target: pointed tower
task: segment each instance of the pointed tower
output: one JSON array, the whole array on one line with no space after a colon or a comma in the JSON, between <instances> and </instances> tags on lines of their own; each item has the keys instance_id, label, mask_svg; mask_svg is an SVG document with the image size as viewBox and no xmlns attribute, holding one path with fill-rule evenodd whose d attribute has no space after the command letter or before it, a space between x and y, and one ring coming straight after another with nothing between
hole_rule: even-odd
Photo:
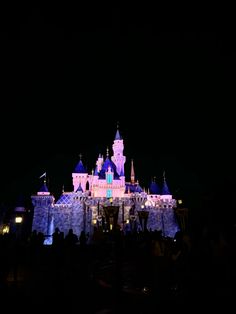
<instances>
[{"instance_id":1,"label":"pointed tower","mask_svg":"<svg viewBox=\"0 0 236 314\"><path fill-rule=\"evenodd\" d=\"M123 140L121 137L118 126L117 124L117 129L114 141L112 148L113 148L113 155L111 158L111 159L114 163L116 166L117 172L120 177L122 173L123 177L125 173L124 170L124 166L126 159L126 158L123 154L124 147Z\"/></svg>"},{"instance_id":2,"label":"pointed tower","mask_svg":"<svg viewBox=\"0 0 236 314\"><path fill-rule=\"evenodd\" d=\"M169 190L168 186L166 182L165 174L165 170L163 173L163 182L162 193L160 194L165 195L171 195L170 191Z\"/></svg>"},{"instance_id":3,"label":"pointed tower","mask_svg":"<svg viewBox=\"0 0 236 314\"><path fill-rule=\"evenodd\" d=\"M86 191L86 184L88 180L88 173L82 162L82 156L80 153L80 159L74 171L74 173L72 173L73 183L74 189L74 193L78 188L80 183L83 190L84 191Z\"/></svg>"},{"instance_id":4,"label":"pointed tower","mask_svg":"<svg viewBox=\"0 0 236 314\"><path fill-rule=\"evenodd\" d=\"M149 190L150 190L150 194L154 195L158 195L160 194L160 190L159 187L156 182L155 177L154 177L150 185Z\"/></svg>"},{"instance_id":5,"label":"pointed tower","mask_svg":"<svg viewBox=\"0 0 236 314\"><path fill-rule=\"evenodd\" d=\"M34 213L32 227L32 231L35 230L38 232L42 232L45 236L49 235L50 230L50 226L52 219L53 214L54 196L50 194L50 193L46 184L46 179L45 177L43 184L40 188L36 195L31 196L33 207L34 205Z\"/></svg>"},{"instance_id":6,"label":"pointed tower","mask_svg":"<svg viewBox=\"0 0 236 314\"><path fill-rule=\"evenodd\" d=\"M135 175L134 168L133 159L131 159L131 178L130 176L131 180L131 184L134 184L135 182Z\"/></svg>"}]
</instances>

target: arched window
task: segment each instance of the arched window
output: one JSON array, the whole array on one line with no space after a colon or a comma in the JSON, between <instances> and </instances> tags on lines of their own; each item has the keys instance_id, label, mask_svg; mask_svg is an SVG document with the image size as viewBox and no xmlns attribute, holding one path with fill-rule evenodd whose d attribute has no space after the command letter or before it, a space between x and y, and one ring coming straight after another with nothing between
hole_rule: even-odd
<instances>
[{"instance_id":1,"label":"arched window","mask_svg":"<svg viewBox=\"0 0 236 314\"><path fill-rule=\"evenodd\" d=\"M89 182L87 180L86 185L86 190L89 190Z\"/></svg>"}]
</instances>

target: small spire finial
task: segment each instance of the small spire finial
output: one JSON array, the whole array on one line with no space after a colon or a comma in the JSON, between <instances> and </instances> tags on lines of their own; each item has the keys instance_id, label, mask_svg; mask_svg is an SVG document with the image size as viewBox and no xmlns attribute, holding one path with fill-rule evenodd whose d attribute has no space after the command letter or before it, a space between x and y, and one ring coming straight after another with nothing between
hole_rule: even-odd
<instances>
[{"instance_id":1,"label":"small spire finial","mask_svg":"<svg viewBox=\"0 0 236 314\"><path fill-rule=\"evenodd\" d=\"M135 182L135 173L134 168L133 159L131 159L131 183L134 184Z\"/></svg>"},{"instance_id":2,"label":"small spire finial","mask_svg":"<svg viewBox=\"0 0 236 314\"><path fill-rule=\"evenodd\" d=\"M64 183L62 186L62 193L64 193Z\"/></svg>"},{"instance_id":3,"label":"small spire finial","mask_svg":"<svg viewBox=\"0 0 236 314\"><path fill-rule=\"evenodd\" d=\"M108 158L109 156L109 148L107 146L106 155Z\"/></svg>"},{"instance_id":4,"label":"small spire finial","mask_svg":"<svg viewBox=\"0 0 236 314\"><path fill-rule=\"evenodd\" d=\"M82 154L80 152L79 157L81 161L82 159Z\"/></svg>"},{"instance_id":5,"label":"small spire finial","mask_svg":"<svg viewBox=\"0 0 236 314\"><path fill-rule=\"evenodd\" d=\"M166 181L165 173L165 169L163 172L163 180Z\"/></svg>"},{"instance_id":6,"label":"small spire finial","mask_svg":"<svg viewBox=\"0 0 236 314\"><path fill-rule=\"evenodd\" d=\"M117 129L119 129L119 121L117 121Z\"/></svg>"}]
</instances>

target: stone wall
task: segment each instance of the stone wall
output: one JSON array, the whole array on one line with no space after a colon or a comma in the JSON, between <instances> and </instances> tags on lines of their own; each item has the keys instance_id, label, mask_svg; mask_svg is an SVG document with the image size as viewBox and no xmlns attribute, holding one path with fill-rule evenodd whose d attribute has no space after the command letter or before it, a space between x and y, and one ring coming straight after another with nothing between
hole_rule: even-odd
<instances>
[{"instance_id":1,"label":"stone wall","mask_svg":"<svg viewBox=\"0 0 236 314\"><path fill-rule=\"evenodd\" d=\"M54 228L58 227L61 232L64 232L64 235L67 235L69 229L73 229L73 231L78 237L84 228L84 211L83 204L79 202L75 204L66 206L55 206L53 211L54 221Z\"/></svg>"}]
</instances>

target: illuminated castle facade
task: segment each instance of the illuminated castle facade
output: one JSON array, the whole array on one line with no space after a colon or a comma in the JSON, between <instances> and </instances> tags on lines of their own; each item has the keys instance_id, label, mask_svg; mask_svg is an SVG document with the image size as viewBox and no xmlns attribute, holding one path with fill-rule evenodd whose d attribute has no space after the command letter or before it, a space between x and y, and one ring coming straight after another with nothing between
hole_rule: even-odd
<instances>
[{"instance_id":1,"label":"illuminated castle facade","mask_svg":"<svg viewBox=\"0 0 236 314\"><path fill-rule=\"evenodd\" d=\"M92 235L95 226L102 229L108 231L117 226L125 232L137 230L161 230L164 236L174 237L175 233L179 230L174 213L174 209L176 206L176 201L170 193L164 176L162 189L159 188L156 182L152 181L148 192L146 192L140 187L139 182L135 180L135 174L133 162L131 160L131 173L129 183L125 178L125 166L126 158L123 154L124 148L124 143L119 131L119 129L117 129L112 147L113 154L110 158L108 151L105 159L99 153L95 168L90 175L80 159L72 174L73 186L73 191L69 192L63 191L58 200L55 200L53 195L49 192L46 184L46 180L36 195L32 195L32 202L34 206L34 213L32 229L41 232L50 237L57 226L66 235L71 227L78 236L82 230Z\"/></svg>"}]
</instances>

